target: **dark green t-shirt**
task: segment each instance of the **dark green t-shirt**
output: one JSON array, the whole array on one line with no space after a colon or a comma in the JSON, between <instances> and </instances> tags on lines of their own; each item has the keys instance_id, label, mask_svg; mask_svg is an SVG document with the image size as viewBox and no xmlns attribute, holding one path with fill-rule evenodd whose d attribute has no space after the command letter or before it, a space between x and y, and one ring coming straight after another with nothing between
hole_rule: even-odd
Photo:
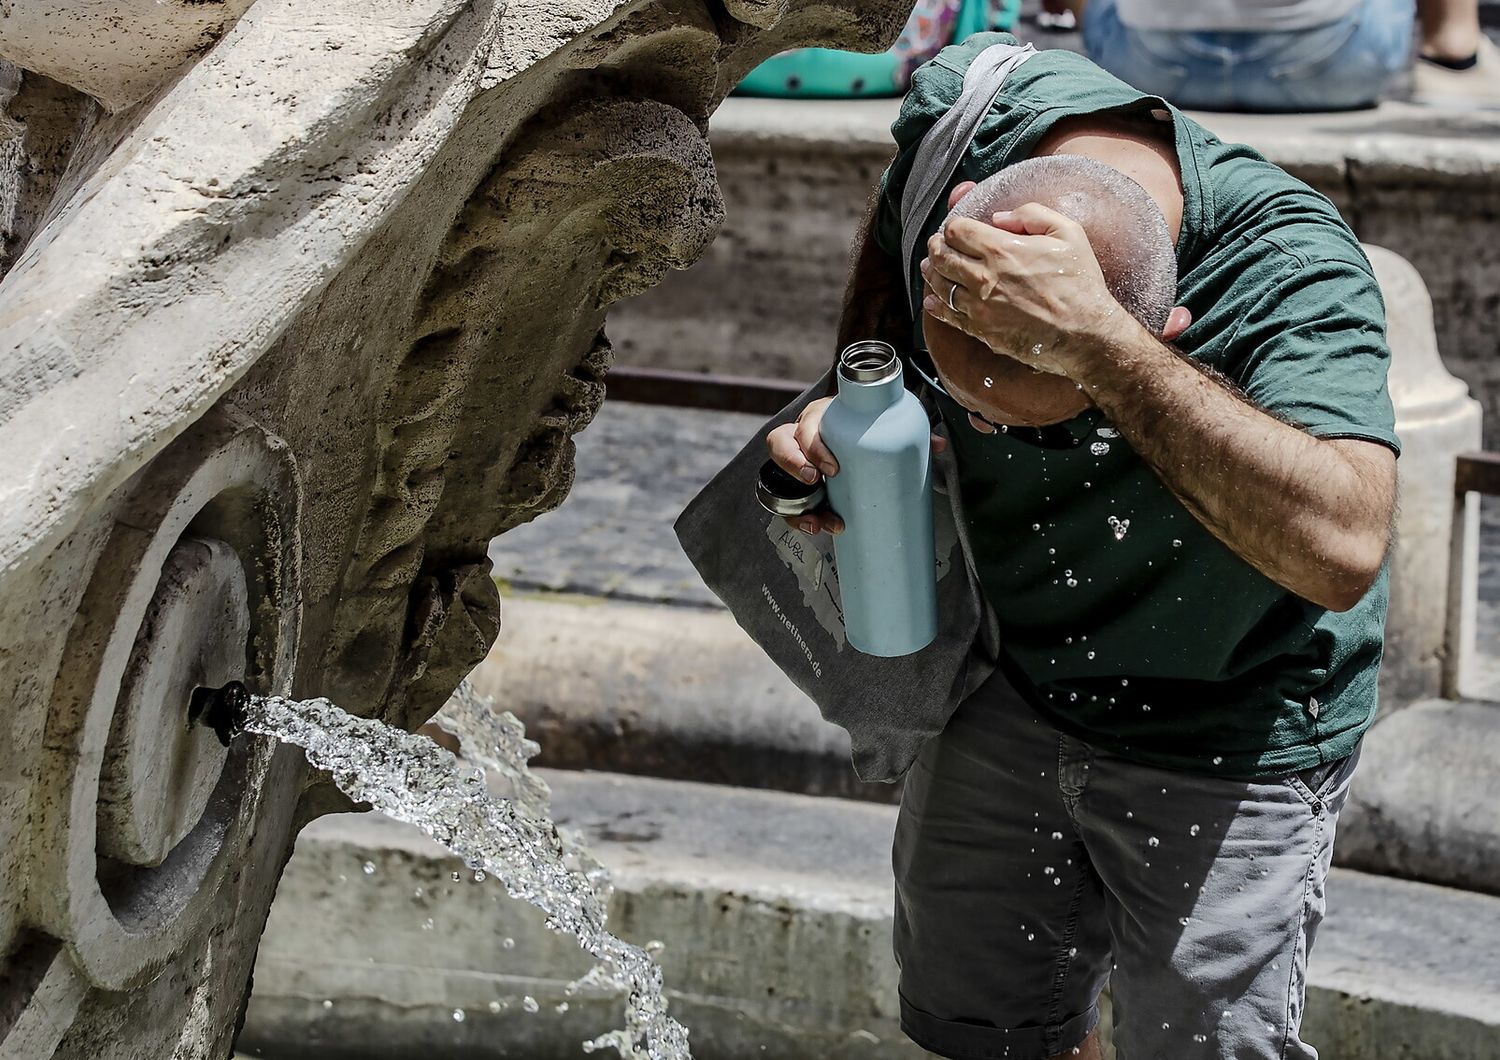
<instances>
[{"instance_id":1,"label":"dark green t-shirt","mask_svg":"<svg viewBox=\"0 0 1500 1060\"><path fill-rule=\"evenodd\" d=\"M1301 599L1261 575L1213 537L1094 410L1047 432L977 433L955 402L938 394L957 457L981 582L999 619L1008 666L1024 694L1060 728L1108 750L1154 765L1237 776L1269 776L1310 767L1349 754L1374 717L1387 593L1385 572L1358 606L1338 614ZM1141 94L1075 54L1047 50L1011 74L953 180L980 179L1027 155L1057 119L1081 114L1142 109L1173 125L1184 193L1184 215L1178 245L1178 300L1194 317L1176 347L1235 382L1255 404L1317 436L1369 439L1399 451L1387 386L1383 302L1369 262L1330 202L1247 147L1225 143L1159 99ZM875 233L883 249L900 256L899 199L919 139L958 96L964 70L980 50L1009 36L983 33L945 50L917 72L893 130L899 153L885 177ZM920 248L946 212L942 203L927 221ZM920 282L911 262L913 299Z\"/></svg>"}]
</instances>

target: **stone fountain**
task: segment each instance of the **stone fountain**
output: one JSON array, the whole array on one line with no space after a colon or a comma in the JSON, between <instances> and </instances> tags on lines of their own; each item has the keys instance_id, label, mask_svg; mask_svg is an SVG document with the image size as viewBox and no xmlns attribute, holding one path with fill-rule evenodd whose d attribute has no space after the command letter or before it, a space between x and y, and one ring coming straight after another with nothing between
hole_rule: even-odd
<instances>
[{"instance_id":1,"label":"stone fountain","mask_svg":"<svg viewBox=\"0 0 1500 1060\"><path fill-rule=\"evenodd\" d=\"M492 644L502 618L485 551L491 538L558 504L572 483L572 436L598 409L611 350L602 328L606 308L698 258L723 215L704 131L708 116L742 74L771 53L807 42L873 49L893 38L906 13L892 0L648 0L503 4L489 0L14 0L0 7L0 345L7 365L0 397L0 720L0 1058L225 1058L235 1032L265 915L298 827L344 802L291 751L242 739L231 749L183 721L194 688L241 678L254 692L325 696L406 729L422 723Z\"/></svg>"}]
</instances>

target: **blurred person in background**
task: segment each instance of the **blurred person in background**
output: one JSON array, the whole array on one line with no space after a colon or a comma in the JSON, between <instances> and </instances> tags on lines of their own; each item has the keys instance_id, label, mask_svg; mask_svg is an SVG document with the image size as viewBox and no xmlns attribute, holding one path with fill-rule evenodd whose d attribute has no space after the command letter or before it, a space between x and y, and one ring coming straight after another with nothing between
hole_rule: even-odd
<instances>
[{"instance_id":1,"label":"blurred person in background","mask_svg":"<svg viewBox=\"0 0 1500 1060\"><path fill-rule=\"evenodd\" d=\"M1091 0L1083 10L1082 33L1087 54L1099 65L1140 90L1161 96L1181 107L1211 110L1275 112L1347 110L1375 106L1411 57L1416 16L1414 0ZM1432 8L1467 4L1473 10L1478 0L1437 0ZM1453 36L1460 51L1469 38L1455 31Z\"/></svg>"},{"instance_id":2,"label":"blurred person in background","mask_svg":"<svg viewBox=\"0 0 1500 1060\"><path fill-rule=\"evenodd\" d=\"M1419 57L1414 73L1415 98L1422 102L1454 106L1476 106L1500 109L1500 49L1482 33L1478 0L1417 0L1417 12L1421 33Z\"/></svg>"}]
</instances>

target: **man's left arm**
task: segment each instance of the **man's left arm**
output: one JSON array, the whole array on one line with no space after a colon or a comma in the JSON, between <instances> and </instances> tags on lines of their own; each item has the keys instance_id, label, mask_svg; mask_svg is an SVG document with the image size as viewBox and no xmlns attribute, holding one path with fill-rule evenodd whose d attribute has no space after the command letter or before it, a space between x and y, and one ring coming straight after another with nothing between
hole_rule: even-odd
<instances>
[{"instance_id":1,"label":"man's left arm","mask_svg":"<svg viewBox=\"0 0 1500 1060\"><path fill-rule=\"evenodd\" d=\"M1067 375L1078 383L1188 510L1225 545L1276 583L1320 606L1342 611L1358 603L1378 575L1387 549L1395 499L1395 454L1383 444L1356 438L1318 438L1260 409L1226 381L1208 373L1155 338L1111 298L1081 228L1065 216L1037 205L996 217L996 227L955 219L933 238L924 270L930 285L943 290L957 279L956 312L930 293L923 310L1042 370Z\"/></svg>"}]
</instances>

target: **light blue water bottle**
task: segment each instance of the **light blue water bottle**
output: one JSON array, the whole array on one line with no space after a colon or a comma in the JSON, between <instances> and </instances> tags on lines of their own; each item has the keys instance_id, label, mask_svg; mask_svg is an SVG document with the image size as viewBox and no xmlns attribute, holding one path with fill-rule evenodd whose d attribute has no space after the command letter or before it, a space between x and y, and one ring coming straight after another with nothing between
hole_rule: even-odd
<instances>
[{"instance_id":1,"label":"light blue water bottle","mask_svg":"<svg viewBox=\"0 0 1500 1060\"><path fill-rule=\"evenodd\" d=\"M936 574L932 508L932 479L929 420L919 400L903 387L901 363L893 347L877 340L853 343L841 353L837 371L837 393L821 420L821 436L841 468L826 484L830 507L845 521L845 531L833 539L847 639L855 649L874 656L891 657L909 655L932 643L937 631Z\"/></svg>"}]
</instances>

